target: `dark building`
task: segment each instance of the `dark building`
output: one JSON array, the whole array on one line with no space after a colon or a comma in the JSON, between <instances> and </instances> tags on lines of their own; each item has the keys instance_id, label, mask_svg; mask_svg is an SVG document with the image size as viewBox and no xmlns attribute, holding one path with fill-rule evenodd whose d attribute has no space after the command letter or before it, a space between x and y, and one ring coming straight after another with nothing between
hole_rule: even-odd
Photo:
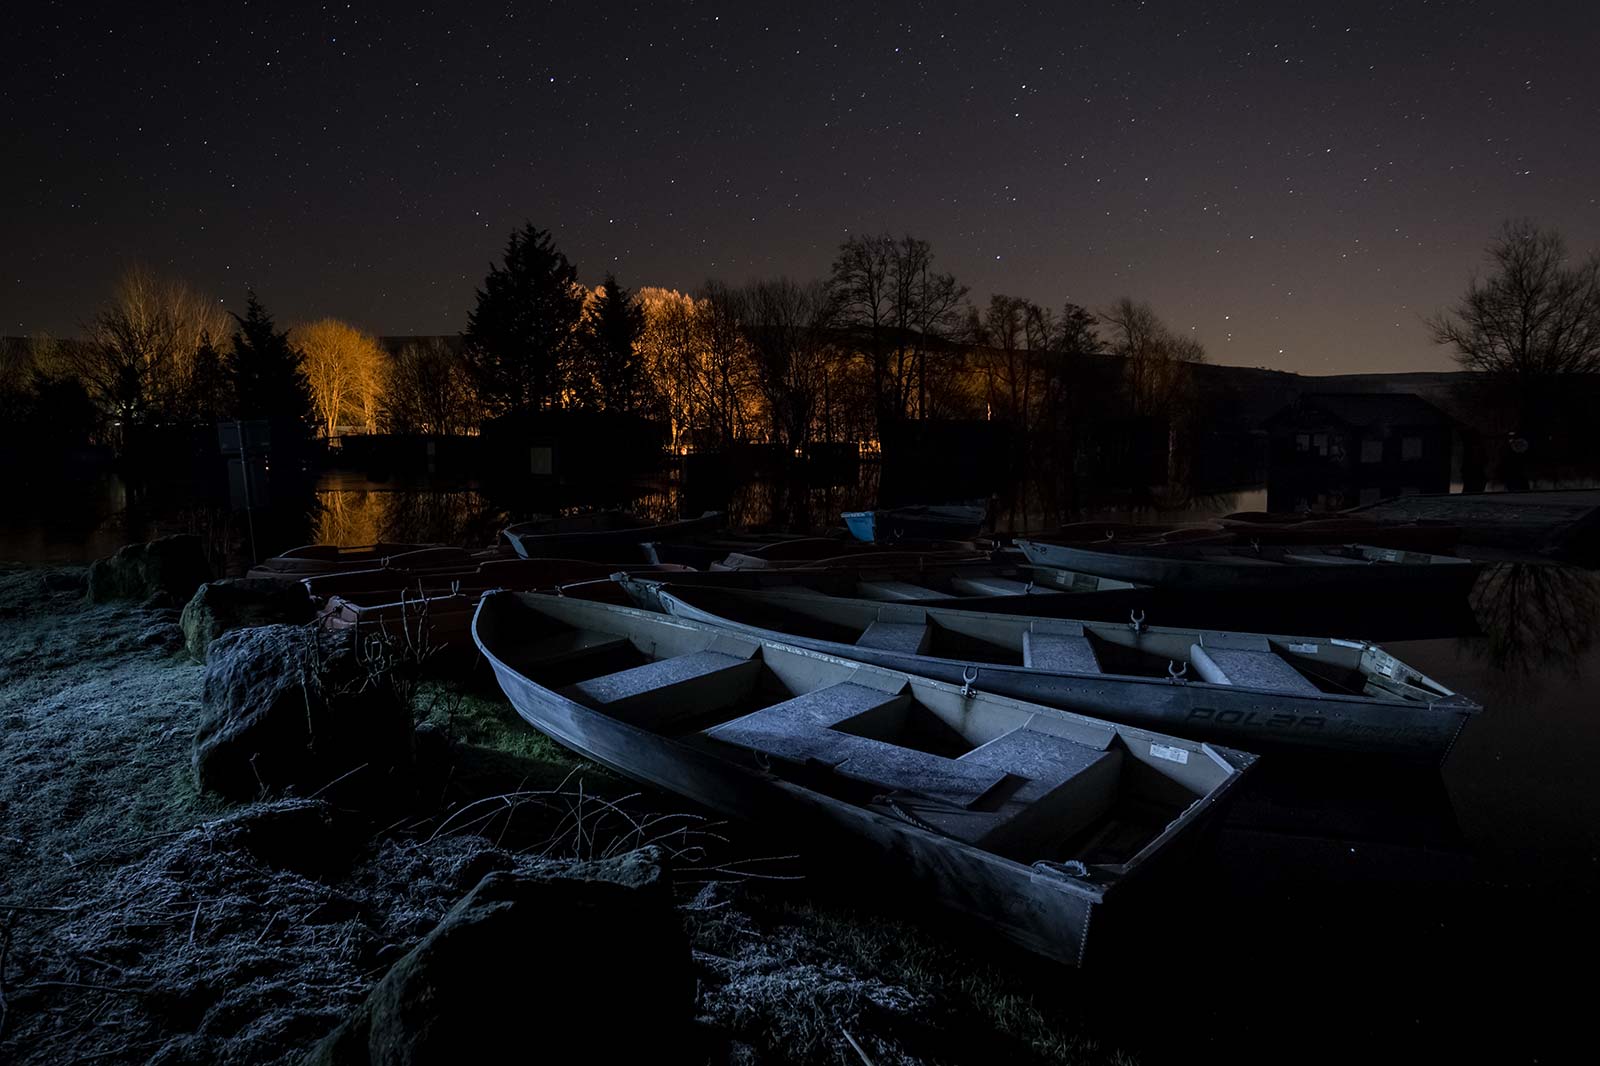
<instances>
[{"instance_id":1,"label":"dark building","mask_svg":"<svg viewBox=\"0 0 1600 1066\"><path fill-rule=\"evenodd\" d=\"M1413 393L1308 393L1263 422L1268 438L1268 509L1275 512L1336 510L1403 495L1449 492L1458 442L1465 436L1457 421Z\"/></svg>"}]
</instances>

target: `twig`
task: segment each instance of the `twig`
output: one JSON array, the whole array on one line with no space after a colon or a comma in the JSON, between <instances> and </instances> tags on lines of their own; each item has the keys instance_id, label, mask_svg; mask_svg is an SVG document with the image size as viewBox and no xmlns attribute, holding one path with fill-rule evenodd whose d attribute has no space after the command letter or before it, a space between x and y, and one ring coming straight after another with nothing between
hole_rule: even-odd
<instances>
[{"instance_id":1,"label":"twig","mask_svg":"<svg viewBox=\"0 0 1600 1066\"><path fill-rule=\"evenodd\" d=\"M197 903L195 909L191 922L187 942L185 948L186 952L193 948L198 918L203 904Z\"/></svg>"},{"instance_id":2,"label":"twig","mask_svg":"<svg viewBox=\"0 0 1600 1066\"><path fill-rule=\"evenodd\" d=\"M842 1024L839 1029L851 1047L859 1057L865 1066L874 1066L873 1061L849 1031Z\"/></svg>"},{"instance_id":3,"label":"twig","mask_svg":"<svg viewBox=\"0 0 1600 1066\"><path fill-rule=\"evenodd\" d=\"M311 794L307 799L314 799L327 790L368 767L371 763L364 763L347 772L339 777L329 782Z\"/></svg>"},{"instance_id":4,"label":"twig","mask_svg":"<svg viewBox=\"0 0 1600 1066\"><path fill-rule=\"evenodd\" d=\"M254 943L258 945L270 930L279 912L274 912L269 918L268 922L259 935Z\"/></svg>"}]
</instances>

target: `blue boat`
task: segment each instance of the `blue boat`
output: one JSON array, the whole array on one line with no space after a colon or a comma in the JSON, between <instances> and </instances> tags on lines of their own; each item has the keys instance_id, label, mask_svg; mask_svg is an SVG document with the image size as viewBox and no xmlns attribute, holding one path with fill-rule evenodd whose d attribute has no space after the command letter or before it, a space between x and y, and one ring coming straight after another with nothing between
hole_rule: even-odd
<instances>
[{"instance_id":1,"label":"blue boat","mask_svg":"<svg viewBox=\"0 0 1600 1066\"><path fill-rule=\"evenodd\" d=\"M884 510L845 512L841 516L852 535L865 543L891 543L902 540L957 540L972 537L980 531L987 516L987 503L978 502L966 504L904 507Z\"/></svg>"}]
</instances>

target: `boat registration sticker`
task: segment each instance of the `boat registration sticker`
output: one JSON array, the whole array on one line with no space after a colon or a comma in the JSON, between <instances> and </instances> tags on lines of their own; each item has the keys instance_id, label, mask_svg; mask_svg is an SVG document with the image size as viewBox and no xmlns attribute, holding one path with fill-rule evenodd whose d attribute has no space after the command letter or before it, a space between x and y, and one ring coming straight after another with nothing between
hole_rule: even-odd
<instances>
[{"instance_id":1,"label":"boat registration sticker","mask_svg":"<svg viewBox=\"0 0 1600 1066\"><path fill-rule=\"evenodd\" d=\"M1318 650L1318 646L1313 643L1294 643L1292 642L1287 645L1289 651L1301 654L1317 654Z\"/></svg>"},{"instance_id":2,"label":"boat registration sticker","mask_svg":"<svg viewBox=\"0 0 1600 1066\"><path fill-rule=\"evenodd\" d=\"M1180 747L1164 745L1152 742L1150 749L1150 756L1185 765L1188 761L1189 755L1188 750Z\"/></svg>"}]
</instances>

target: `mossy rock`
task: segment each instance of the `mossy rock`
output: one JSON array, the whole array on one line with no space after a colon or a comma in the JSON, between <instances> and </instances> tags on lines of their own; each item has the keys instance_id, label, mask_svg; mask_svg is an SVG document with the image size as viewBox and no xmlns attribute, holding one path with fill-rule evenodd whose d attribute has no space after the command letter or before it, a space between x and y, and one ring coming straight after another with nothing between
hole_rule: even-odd
<instances>
[{"instance_id":1,"label":"mossy rock","mask_svg":"<svg viewBox=\"0 0 1600 1066\"><path fill-rule=\"evenodd\" d=\"M163 592L175 603L187 601L201 583L210 580L211 572L198 537L189 533L158 538L147 543L126 545L110 557L97 560L90 566L87 577L87 589L90 602L99 603L115 600L144 600Z\"/></svg>"},{"instance_id":2,"label":"mossy rock","mask_svg":"<svg viewBox=\"0 0 1600 1066\"><path fill-rule=\"evenodd\" d=\"M188 653L196 662L205 663L210 643L230 630L276 624L298 625L309 621L313 614L311 601L304 587L299 582L284 582L267 579L243 578L214 581L201 585L184 607L180 620Z\"/></svg>"}]
</instances>

